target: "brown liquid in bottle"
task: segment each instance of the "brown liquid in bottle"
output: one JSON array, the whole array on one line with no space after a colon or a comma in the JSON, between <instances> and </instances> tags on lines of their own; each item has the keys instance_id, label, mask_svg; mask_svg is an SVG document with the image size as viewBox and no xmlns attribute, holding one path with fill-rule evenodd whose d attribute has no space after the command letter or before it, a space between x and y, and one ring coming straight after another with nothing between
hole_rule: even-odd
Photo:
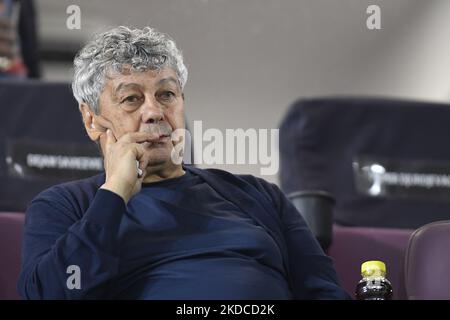
<instances>
[{"instance_id":1,"label":"brown liquid in bottle","mask_svg":"<svg viewBox=\"0 0 450 320\"><path fill-rule=\"evenodd\" d=\"M361 274L363 277L358 283L355 291L355 295L357 300L391 300L393 295L393 291L392 286L388 279L386 279L386 268L384 263L380 261L368 261L363 263L361 267Z\"/></svg>"}]
</instances>

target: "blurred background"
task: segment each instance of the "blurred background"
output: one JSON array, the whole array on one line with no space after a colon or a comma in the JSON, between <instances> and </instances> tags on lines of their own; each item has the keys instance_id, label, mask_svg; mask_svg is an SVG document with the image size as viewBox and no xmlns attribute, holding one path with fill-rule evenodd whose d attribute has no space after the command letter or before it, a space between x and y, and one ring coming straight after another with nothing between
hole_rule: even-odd
<instances>
[{"instance_id":1,"label":"blurred background","mask_svg":"<svg viewBox=\"0 0 450 320\"><path fill-rule=\"evenodd\" d=\"M76 1L72 0L37 0L36 4L39 18L43 79L70 82L72 75L71 62L76 51L93 33L115 25L152 26L171 35L183 51L189 72L189 78L186 88L186 111L189 121L203 120L203 128L277 128L289 106L296 98L329 95L368 95L438 101L448 101L450 94L450 43L447 39L450 32L450 2L446 0L399 0L393 1L367 0L283 0L279 1L263 0L230 1L222 0L131 0L125 1L109 0ZM81 30L66 29L66 8L74 3L81 8ZM381 7L381 30L368 30L366 26L367 7L373 3ZM260 175L259 165L224 165L226 170ZM276 175L263 177L274 182L279 181Z\"/></svg>"}]
</instances>

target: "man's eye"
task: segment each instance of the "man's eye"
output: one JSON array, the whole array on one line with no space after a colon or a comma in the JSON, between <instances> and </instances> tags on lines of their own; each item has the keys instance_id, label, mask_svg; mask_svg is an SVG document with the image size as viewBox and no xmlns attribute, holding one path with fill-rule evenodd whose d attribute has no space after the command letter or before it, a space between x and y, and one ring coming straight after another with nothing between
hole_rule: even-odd
<instances>
[{"instance_id":1,"label":"man's eye","mask_svg":"<svg viewBox=\"0 0 450 320\"><path fill-rule=\"evenodd\" d=\"M175 93L170 91L165 91L160 94L160 97L165 100L170 100L174 98L175 97Z\"/></svg>"},{"instance_id":2,"label":"man's eye","mask_svg":"<svg viewBox=\"0 0 450 320\"><path fill-rule=\"evenodd\" d=\"M139 97L137 96L130 96L126 97L126 98L122 100L122 104L124 102L134 103L139 101Z\"/></svg>"}]
</instances>

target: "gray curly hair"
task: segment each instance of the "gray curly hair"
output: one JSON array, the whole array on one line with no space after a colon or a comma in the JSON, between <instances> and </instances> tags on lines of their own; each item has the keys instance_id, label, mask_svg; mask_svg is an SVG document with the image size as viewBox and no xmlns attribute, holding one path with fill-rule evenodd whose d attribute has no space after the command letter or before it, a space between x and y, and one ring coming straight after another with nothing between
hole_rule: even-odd
<instances>
[{"instance_id":1,"label":"gray curly hair","mask_svg":"<svg viewBox=\"0 0 450 320\"><path fill-rule=\"evenodd\" d=\"M74 60L74 76L72 84L73 93L78 103L87 103L95 114L99 114L99 97L104 88L106 77L109 71L122 72L122 68L126 65L130 67L131 71L159 70L164 67L169 66L176 72L180 86L183 89L187 81L188 73L187 69L183 62L183 56L173 40L167 35L159 32L149 26L142 29L131 29L123 25L97 35L79 51Z\"/></svg>"}]
</instances>

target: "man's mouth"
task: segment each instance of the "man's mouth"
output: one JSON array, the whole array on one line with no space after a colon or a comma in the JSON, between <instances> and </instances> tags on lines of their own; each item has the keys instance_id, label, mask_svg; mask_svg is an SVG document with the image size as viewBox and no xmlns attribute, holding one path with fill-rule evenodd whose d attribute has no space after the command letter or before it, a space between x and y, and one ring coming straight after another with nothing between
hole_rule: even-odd
<instances>
[{"instance_id":1,"label":"man's mouth","mask_svg":"<svg viewBox=\"0 0 450 320\"><path fill-rule=\"evenodd\" d=\"M160 134L157 140L158 142L161 141L168 141L166 140L170 139L170 135L165 134L161 134L161 136Z\"/></svg>"},{"instance_id":2,"label":"man's mouth","mask_svg":"<svg viewBox=\"0 0 450 320\"><path fill-rule=\"evenodd\" d=\"M170 138L170 135L168 134L163 134L159 136L159 139L168 138Z\"/></svg>"}]
</instances>

